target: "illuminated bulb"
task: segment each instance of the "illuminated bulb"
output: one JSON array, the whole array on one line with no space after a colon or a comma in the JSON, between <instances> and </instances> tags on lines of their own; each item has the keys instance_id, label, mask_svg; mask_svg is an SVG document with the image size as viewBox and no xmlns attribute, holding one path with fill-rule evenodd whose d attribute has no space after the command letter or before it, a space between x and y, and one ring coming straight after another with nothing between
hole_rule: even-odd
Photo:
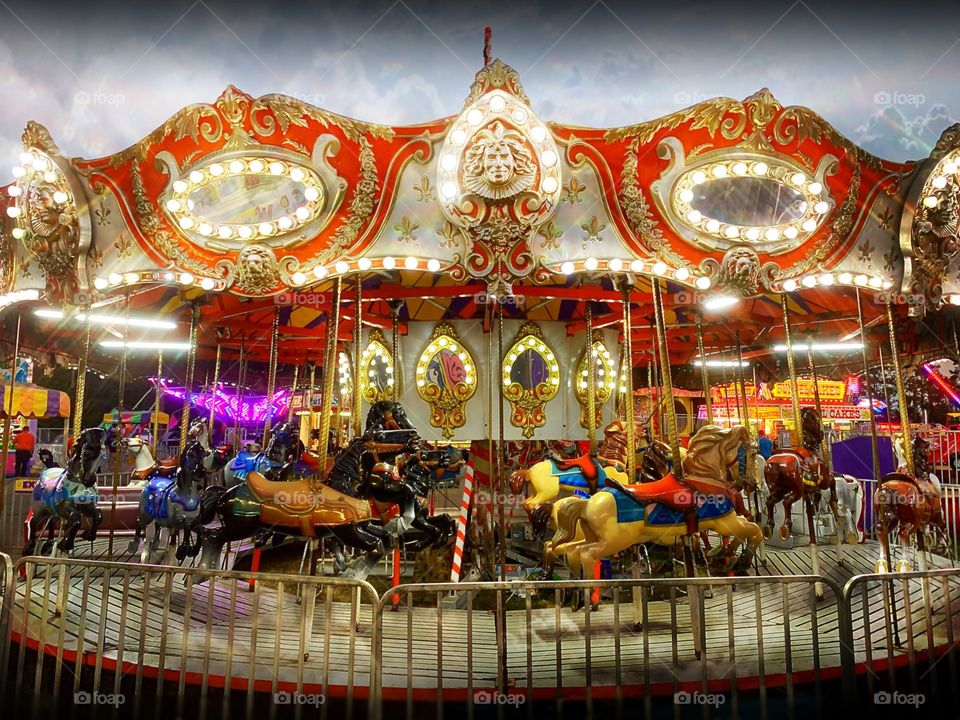
<instances>
[{"instance_id":1,"label":"illuminated bulb","mask_svg":"<svg viewBox=\"0 0 960 720\"><path fill-rule=\"evenodd\" d=\"M466 132L459 128L452 131L451 138L454 144L460 145L464 144L467 138Z\"/></svg>"},{"instance_id":2,"label":"illuminated bulb","mask_svg":"<svg viewBox=\"0 0 960 720\"><path fill-rule=\"evenodd\" d=\"M296 285L302 285L307 282L307 277L305 273L299 271L292 274L291 278L292 282Z\"/></svg>"},{"instance_id":3,"label":"illuminated bulb","mask_svg":"<svg viewBox=\"0 0 960 720\"><path fill-rule=\"evenodd\" d=\"M428 270L435 273L440 270L440 261L434 258L428 259L427 266Z\"/></svg>"},{"instance_id":4,"label":"illuminated bulb","mask_svg":"<svg viewBox=\"0 0 960 720\"><path fill-rule=\"evenodd\" d=\"M754 164L752 169L755 174L759 176L762 176L766 174L768 170L767 164L763 162L759 162Z\"/></svg>"},{"instance_id":5,"label":"illuminated bulb","mask_svg":"<svg viewBox=\"0 0 960 720\"><path fill-rule=\"evenodd\" d=\"M446 181L448 182L443 183L441 191L445 198L451 199L457 195L457 184L451 181Z\"/></svg>"},{"instance_id":6,"label":"illuminated bulb","mask_svg":"<svg viewBox=\"0 0 960 720\"><path fill-rule=\"evenodd\" d=\"M956 172L958 167L956 163L951 161L944 164L943 169L946 174L952 174Z\"/></svg>"},{"instance_id":7,"label":"illuminated bulb","mask_svg":"<svg viewBox=\"0 0 960 720\"><path fill-rule=\"evenodd\" d=\"M239 160L234 160L230 162L229 167L230 171L235 174L239 174L243 171L244 167L243 163Z\"/></svg>"},{"instance_id":8,"label":"illuminated bulb","mask_svg":"<svg viewBox=\"0 0 960 720\"><path fill-rule=\"evenodd\" d=\"M850 284L852 281L852 274L847 272L841 273L838 277L838 281L843 284Z\"/></svg>"},{"instance_id":9,"label":"illuminated bulb","mask_svg":"<svg viewBox=\"0 0 960 720\"><path fill-rule=\"evenodd\" d=\"M706 221L705 227L708 232L715 233L719 231L720 227L720 222L717 220L712 218Z\"/></svg>"},{"instance_id":10,"label":"illuminated bulb","mask_svg":"<svg viewBox=\"0 0 960 720\"><path fill-rule=\"evenodd\" d=\"M468 112L467 116L467 120L470 124L474 125L478 125L483 119L483 115L480 110L476 108Z\"/></svg>"},{"instance_id":11,"label":"illuminated bulb","mask_svg":"<svg viewBox=\"0 0 960 720\"><path fill-rule=\"evenodd\" d=\"M584 265L587 271L595 271L598 266L598 259L594 257L590 257L586 259Z\"/></svg>"},{"instance_id":12,"label":"illuminated bulb","mask_svg":"<svg viewBox=\"0 0 960 720\"><path fill-rule=\"evenodd\" d=\"M688 221L692 224L699 224L702 218L702 214L697 210L692 210L688 212L686 217Z\"/></svg>"},{"instance_id":13,"label":"illuminated bulb","mask_svg":"<svg viewBox=\"0 0 960 720\"><path fill-rule=\"evenodd\" d=\"M175 278L175 274L171 272L166 272L163 276L163 280L170 282L174 280Z\"/></svg>"},{"instance_id":14,"label":"illuminated bulb","mask_svg":"<svg viewBox=\"0 0 960 720\"><path fill-rule=\"evenodd\" d=\"M938 176L932 180L932 184L934 188L941 189L946 186L947 180L945 176Z\"/></svg>"},{"instance_id":15,"label":"illuminated bulb","mask_svg":"<svg viewBox=\"0 0 960 720\"><path fill-rule=\"evenodd\" d=\"M867 285L868 280L867 276L863 274L859 274L854 277L854 283L859 286Z\"/></svg>"},{"instance_id":16,"label":"illuminated bulb","mask_svg":"<svg viewBox=\"0 0 960 720\"><path fill-rule=\"evenodd\" d=\"M514 111L513 116L514 120L519 123L525 123L527 119L527 114L525 110L521 108Z\"/></svg>"},{"instance_id":17,"label":"illuminated bulb","mask_svg":"<svg viewBox=\"0 0 960 720\"><path fill-rule=\"evenodd\" d=\"M282 163L274 161L269 164L269 169L272 174L279 175L284 173L284 167Z\"/></svg>"},{"instance_id":18,"label":"illuminated bulb","mask_svg":"<svg viewBox=\"0 0 960 720\"><path fill-rule=\"evenodd\" d=\"M795 239L798 235L798 229L794 226L789 226L783 232L784 236L790 239Z\"/></svg>"},{"instance_id":19,"label":"illuminated bulb","mask_svg":"<svg viewBox=\"0 0 960 720\"><path fill-rule=\"evenodd\" d=\"M783 282L783 289L788 292L796 291L797 285L796 281L792 279L789 279Z\"/></svg>"},{"instance_id":20,"label":"illuminated bulb","mask_svg":"<svg viewBox=\"0 0 960 720\"><path fill-rule=\"evenodd\" d=\"M551 167L557 163L557 157L556 153L550 150L546 150L542 155L542 160L543 164L547 167Z\"/></svg>"},{"instance_id":21,"label":"illuminated bulb","mask_svg":"<svg viewBox=\"0 0 960 720\"><path fill-rule=\"evenodd\" d=\"M825 214L829 209L829 204L824 201L819 201L814 206L814 211L819 214Z\"/></svg>"},{"instance_id":22,"label":"illuminated bulb","mask_svg":"<svg viewBox=\"0 0 960 720\"><path fill-rule=\"evenodd\" d=\"M892 288L893 284L891 281L884 281L882 285L883 289L887 290L888 289Z\"/></svg>"},{"instance_id":23,"label":"illuminated bulb","mask_svg":"<svg viewBox=\"0 0 960 720\"><path fill-rule=\"evenodd\" d=\"M10 185L8 188L8 194L12 197L17 197L21 195L21 189L16 185Z\"/></svg>"},{"instance_id":24,"label":"illuminated bulb","mask_svg":"<svg viewBox=\"0 0 960 720\"><path fill-rule=\"evenodd\" d=\"M211 175L215 176L219 176L223 174L224 170L223 165L216 163L210 165L208 169Z\"/></svg>"},{"instance_id":25,"label":"illuminated bulb","mask_svg":"<svg viewBox=\"0 0 960 720\"><path fill-rule=\"evenodd\" d=\"M238 233L241 238L248 239L252 236L254 231L251 226L247 225L241 225L238 229Z\"/></svg>"},{"instance_id":26,"label":"illuminated bulb","mask_svg":"<svg viewBox=\"0 0 960 720\"><path fill-rule=\"evenodd\" d=\"M747 165L743 162L738 162L733 165L732 169L735 175L745 175L747 171Z\"/></svg>"},{"instance_id":27,"label":"illuminated bulb","mask_svg":"<svg viewBox=\"0 0 960 720\"><path fill-rule=\"evenodd\" d=\"M189 177L191 181L195 184L200 183L203 179L203 173L197 170L195 170L190 172Z\"/></svg>"},{"instance_id":28,"label":"illuminated bulb","mask_svg":"<svg viewBox=\"0 0 960 720\"><path fill-rule=\"evenodd\" d=\"M814 195L818 195L822 190L822 185L818 182L811 182L807 187L808 192Z\"/></svg>"},{"instance_id":29,"label":"illuminated bulb","mask_svg":"<svg viewBox=\"0 0 960 720\"><path fill-rule=\"evenodd\" d=\"M14 166L11 171L14 178L19 178L23 177L26 173L26 171L23 167L19 166Z\"/></svg>"},{"instance_id":30,"label":"illuminated bulb","mask_svg":"<svg viewBox=\"0 0 960 720\"><path fill-rule=\"evenodd\" d=\"M179 280L180 283L186 285L193 284L195 280L195 276L188 272L180 273Z\"/></svg>"},{"instance_id":31,"label":"illuminated bulb","mask_svg":"<svg viewBox=\"0 0 960 720\"><path fill-rule=\"evenodd\" d=\"M344 274L348 272L349 266L347 262L340 260L335 265L335 271L339 274Z\"/></svg>"},{"instance_id":32,"label":"illuminated bulb","mask_svg":"<svg viewBox=\"0 0 960 720\"><path fill-rule=\"evenodd\" d=\"M501 112L505 109L506 103L503 97L499 95L494 95L490 100L489 104L491 109L495 112Z\"/></svg>"},{"instance_id":33,"label":"illuminated bulb","mask_svg":"<svg viewBox=\"0 0 960 720\"><path fill-rule=\"evenodd\" d=\"M541 186L543 191L549 194L555 192L558 188L558 181L553 177L546 177L543 181Z\"/></svg>"},{"instance_id":34,"label":"illuminated bulb","mask_svg":"<svg viewBox=\"0 0 960 720\"><path fill-rule=\"evenodd\" d=\"M695 184L702 184L706 179L706 175L701 171L695 171L691 176L692 182Z\"/></svg>"},{"instance_id":35,"label":"illuminated bulb","mask_svg":"<svg viewBox=\"0 0 960 720\"><path fill-rule=\"evenodd\" d=\"M653 272L657 275L663 275L668 269L666 264L660 261L656 263L652 267Z\"/></svg>"},{"instance_id":36,"label":"illuminated bulb","mask_svg":"<svg viewBox=\"0 0 960 720\"><path fill-rule=\"evenodd\" d=\"M815 230L817 226L817 221L811 218L804 221L801 226L803 230L807 232L811 232Z\"/></svg>"},{"instance_id":37,"label":"illuminated bulb","mask_svg":"<svg viewBox=\"0 0 960 720\"><path fill-rule=\"evenodd\" d=\"M18 217L21 213L20 209L16 206L12 206L7 208L6 212L9 217L14 218Z\"/></svg>"},{"instance_id":38,"label":"illuminated bulb","mask_svg":"<svg viewBox=\"0 0 960 720\"><path fill-rule=\"evenodd\" d=\"M931 195L924 198L923 205L928 208L935 208L938 204L938 200L936 196Z\"/></svg>"},{"instance_id":39,"label":"illuminated bulb","mask_svg":"<svg viewBox=\"0 0 960 720\"><path fill-rule=\"evenodd\" d=\"M735 226L727 226L724 231L727 238L734 238L739 236L739 228Z\"/></svg>"},{"instance_id":40,"label":"illuminated bulb","mask_svg":"<svg viewBox=\"0 0 960 720\"><path fill-rule=\"evenodd\" d=\"M689 203L694 198L694 194L692 190L688 189L683 189L679 194L679 198L682 202Z\"/></svg>"},{"instance_id":41,"label":"illuminated bulb","mask_svg":"<svg viewBox=\"0 0 960 720\"><path fill-rule=\"evenodd\" d=\"M418 268L418 261L415 257L409 256L405 258L404 263L405 268L409 270L414 270Z\"/></svg>"},{"instance_id":42,"label":"illuminated bulb","mask_svg":"<svg viewBox=\"0 0 960 720\"><path fill-rule=\"evenodd\" d=\"M301 168L295 167L291 169L290 174L291 179L297 182L301 182L306 178L306 174Z\"/></svg>"},{"instance_id":43,"label":"illuminated bulb","mask_svg":"<svg viewBox=\"0 0 960 720\"><path fill-rule=\"evenodd\" d=\"M233 230L230 226L224 225L219 227L218 232L218 236L223 239L228 239L232 237L233 233Z\"/></svg>"},{"instance_id":44,"label":"illuminated bulb","mask_svg":"<svg viewBox=\"0 0 960 720\"><path fill-rule=\"evenodd\" d=\"M179 226L183 229L188 229L192 228L194 224L194 220L190 217L185 216L179 219Z\"/></svg>"},{"instance_id":45,"label":"illuminated bulb","mask_svg":"<svg viewBox=\"0 0 960 720\"><path fill-rule=\"evenodd\" d=\"M305 207L301 206L295 210L295 215L297 219L301 221L305 221L309 218L310 214L309 210Z\"/></svg>"},{"instance_id":46,"label":"illuminated bulb","mask_svg":"<svg viewBox=\"0 0 960 720\"><path fill-rule=\"evenodd\" d=\"M11 233L14 238L19 240L24 238L26 234L24 228L16 227L12 229Z\"/></svg>"},{"instance_id":47,"label":"illuminated bulb","mask_svg":"<svg viewBox=\"0 0 960 720\"><path fill-rule=\"evenodd\" d=\"M689 277L690 273L687 268L679 268L675 274L676 279L681 282L686 281Z\"/></svg>"},{"instance_id":48,"label":"illuminated bulb","mask_svg":"<svg viewBox=\"0 0 960 720\"><path fill-rule=\"evenodd\" d=\"M358 262L358 268L363 271L366 271L370 269L373 263L367 257L361 257Z\"/></svg>"},{"instance_id":49,"label":"illuminated bulb","mask_svg":"<svg viewBox=\"0 0 960 720\"><path fill-rule=\"evenodd\" d=\"M765 238L769 241L775 241L779 239L779 230L774 227L770 227L772 228L767 228L764 234Z\"/></svg>"},{"instance_id":50,"label":"illuminated bulb","mask_svg":"<svg viewBox=\"0 0 960 720\"><path fill-rule=\"evenodd\" d=\"M327 271L326 267L322 266L316 266L313 271L315 276L319 279L323 278L327 275Z\"/></svg>"},{"instance_id":51,"label":"illuminated bulb","mask_svg":"<svg viewBox=\"0 0 960 720\"><path fill-rule=\"evenodd\" d=\"M456 157L452 154L449 153L444 155L441 159L441 164L442 168L448 171L451 171L455 169L457 165L457 161Z\"/></svg>"},{"instance_id":52,"label":"illuminated bulb","mask_svg":"<svg viewBox=\"0 0 960 720\"><path fill-rule=\"evenodd\" d=\"M31 152L25 151L20 153L19 157L20 161L24 165L28 165L33 164L34 156Z\"/></svg>"},{"instance_id":53,"label":"illuminated bulb","mask_svg":"<svg viewBox=\"0 0 960 720\"><path fill-rule=\"evenodd\" d=\"M804 174L799 172L793 174L790 179L793 184L800 186L806 182L806 178Z\"/></svg>"},{"instance_id":54,"label":"illuminated bulb","mask_svg":"<svg viewBox=\"0 0 960 720\"><path fill-rule=\"evenodd\" d=\"M116 285L122 282L122 276L118 273L111 273L108 277L110 284Z\"/></svg>"},{"instance_id":55,"label":"illuminated bulb","mask_svg":"<svg viewBox=\"0 0 960 720\"><path fill-rule=\"evenodd\" d=\"M43 173L43 178L46 182L51 183L55 182L57 178L56 173L51 170Z\"/></svg>"},{"instance_id":56,"label":"illuminated bulb","mask_svg":"<svg viewBox=\"0 0 960 720\"><path fill-rule=\"evenodd\" d=\"M819 281L821 285L828 286L832 285L834 282L834 276L829 273L825 273L819 277Z\"/></svg>"},{"instance_id":57,"label":"illuminated bulb","mask_svg":"<svg viewBox=\"0 0 960 720\"><path fill-rule=\"evenodd\" d=\"M290 217L284 216L279 219L277 223L279 228L284 230L288 230L293 227L293 222ZM302 209L301 207L297 209Z\"/></svg>"},{"instance_id":58,"label":"illuminated bulb","mask_svg":"<svg viewBox=\"0 0 960 720\"><path fill-rule=\"evenodd\" d=\"M203 235L208 236L213 233L213 227L208 223L204 222L199 225L197 229L199 233Z\"/></svg>"},{"instance_id":59,"label":"illuminated bulb","mask_svg":"<svg viewBox=\"0 0 960 720\"><path fill-rule=\"evenodd\" d=\"M202 289L209 291L213 289L216 285L215 281L211 278L203 278L200 284Z\"/></svg>"},{"instance_id":60,"label":"illuminated bulb","mask_svg":"<svg viewBox=\"0 0 960 720\"><path fill-rule=\"evenodd\" d=\"M727 169L725 165L715 165L712 169L712 174L718 178L722 178L727 176Z\"/></svg>"},{"instance_id":61,"label":"illuminated bulb","mask_svg":"<svg viewBox=\"0 0 960 720\"><path fill-rule=\"evenodd\" d=\"M706 290L710 288L712 283L710 277L703 276L696 279L695 284L697 288L702 290Z\"/></svg>"},{"instance_id":62,"label":"illuminated bulb","mask_svg":"<svg viewBox=\"0 0 960 720\"><path fill-rule=\"evenodd\" d=\"M613 272L621 272L623 265L622 261L618 258L614 258L609 261L609 269Z\"/></svg>"},{"instance_id":63,"label":"illuminated bulb","mask_svg":"<svg viewBox=\"0 0 960 720\"><path fill-rule=\"evenodd\" d=\"M184 192L189 188L188 183L182 180L176 180L173 184L173 188L175 192L180 193Z\"/></svg>"},{"instance_id":64,"label":"illuminated bulb","mask_svg":"<svg viewBox=\"0 0 960 720\"><path fill-rule=\"evenodd\" d=\"M166 208L171 212L178 212L181 208L181 202L175 199L171 199L166 202Z\"/></svg>"},{"instance_id":65,"label":"illuminated bulb","mask_svg":"<svg viewBox=\"0 0 960 720\"><path fill-rule=\"evenodd\" d=\"M571 275L574 271L574 264L570 261L565 261L560 267L560 272L565 275Z\"/></svg>"},{"instance_id":66,"label":"illuminated bulb","mask_svg":"<svg viewBox=\"0 0 960 720\"><path fill-rule=\"evenodd\" d=\"M801 281L804 286L810 288L816 286L817 282L816 277L812 276L806 276Z\"/></svg>"},{"instance_id":67,"label":"illuminated bulb","mask_svg":"<svg viewBox=\"0 0 960 720\"><path fill-rule=\"evenodd\" d=\"M258 232L263 235L269 235L273 233L274 227L272 223L264 222L258 225Z\"/></svg>"},{"instance_id":68,"label":"illuminated bulb","mask_svg":"<svg viewBox=\"0 0 960 720\"><path fill-rule=\"evenodd\" d=\"M869 279L869 286L872 287L877 288L881 287L883 282L881 277L874 277Z\"/></svg>"},{"instance_id":69,"label":"illuminated bulb","mask_svg":"<svg viewBox=\"0 0 960 720\"><path fill-rule=\"evenodd\" d=\"M745 237L749 240L754 241L758 240L760 236L760 231L757 227L752 227L747 229L745 233Z\"/></svg>"},{"instance_id":70,"label":"illuminated bulb","mask_svg":"<svg viewBox=\"0 0 960 720\"><path fill-rule=\"evenodd\" d=\"M642 260L636 259L631 262L630 267L632 272L637 273L642 272L644 268L644 264Z\"/></svg>"},{"instance_id":71,"label":"illuminated bulb","mask_svg":"<svg viewBox=\"0 0 960 720\"><path fill-rule=\"evenodd\" d=\"M541 142L545 139L546 135L546 129L543 125L538 125L533 127L530 131L531 136L533 140L537 142Z\"/></svg>"},{"instance_id":72,"label":"illuminated bulb","mask_svg":"<svg viewBox=\"0 0 960 720\"><path fill-rule=\"evenodd\" d=\"M99 290L106 289L109 285L109 281L101 277L97 277L94 281L94 287Z\"/></svg>"},{"instance_id":73,"label":"illuminated bulb","mask_svg":"<svg viewBox=\"0 0 960 720\"><path fill-rule=\"evenodd\" d=\"M388 256L382 259L382 264L383 268L389 270L393 270L396 266L396 260L392 256Z\"/></svg>"},{"instance_id":74,"label":"illuminated bulb","mask_svg":"<svg viewBox=\"0 0 960 720\"><path fill-rule=\"evenodd\" d=\"M304 196L308 201L313 202L319 199L319 191L314 187L307 187L304 191Z\"/></svg>"},{"instance_id":75,"label":"illuminated bulb","mask_svg":"<svg viewBox=\"0 0 960 720\"><path fill-rule=\"evenodd\" d=\"M263 162L258 159L254 159L249 163L250 170L254 173L260 173L264 171L265 166Z\"/></svg>"}]
</instances>

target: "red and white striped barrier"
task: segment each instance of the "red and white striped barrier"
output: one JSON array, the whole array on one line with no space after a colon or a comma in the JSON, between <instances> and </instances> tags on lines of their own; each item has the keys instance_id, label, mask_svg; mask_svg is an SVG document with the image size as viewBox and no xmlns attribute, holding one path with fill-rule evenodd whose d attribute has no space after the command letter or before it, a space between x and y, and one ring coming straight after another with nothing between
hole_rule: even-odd
<instances>
[{"instance_id":1,"label":"red and white striped barrier","mask_svg":"<svg viewBox=\"0 0 960 720\"><path fill-rule=\"evenodd\" d=\"M462 501L457 527L456 541L450 578L451 582L459 582L463 552L465 543L465 538L468 512L470 507L473 492L474 470L472 462L468 462L466 469Z\"/></svg>"}]
</instances>

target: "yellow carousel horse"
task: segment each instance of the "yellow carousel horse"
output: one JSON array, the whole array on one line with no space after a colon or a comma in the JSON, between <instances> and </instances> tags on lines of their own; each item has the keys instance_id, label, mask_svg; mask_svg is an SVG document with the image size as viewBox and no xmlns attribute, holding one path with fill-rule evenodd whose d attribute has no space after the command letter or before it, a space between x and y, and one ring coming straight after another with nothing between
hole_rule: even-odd
<instances>
[{"instance_id":1,"label":"yellow carousel horse","mask_svg":"<svg viewBox=\"0 0 960 720\"><path fill-rule=\"evenodd\" d=\"M691 439L684 467L687 476L681 481L671 474L656 482L632 485L621 485L611 478L607 478L607 486L588 499L574 496L559 500L554 509L558 529L551 544L553 553L566 556L574 578L578 575L581 567L596 567L596 561L645 542L673 545L677 540L700 531L712 530L722 536L734 538L745 544L745 550L731 570L744 573L763 539L761 527L737 514L734 498L736 491L728 481L728 468L743 457L741 447L746 449L746 463L751 466L756 449L745 426L736 426L729 429L709 425L704 427Z\"/></svg>"}]
</instances>

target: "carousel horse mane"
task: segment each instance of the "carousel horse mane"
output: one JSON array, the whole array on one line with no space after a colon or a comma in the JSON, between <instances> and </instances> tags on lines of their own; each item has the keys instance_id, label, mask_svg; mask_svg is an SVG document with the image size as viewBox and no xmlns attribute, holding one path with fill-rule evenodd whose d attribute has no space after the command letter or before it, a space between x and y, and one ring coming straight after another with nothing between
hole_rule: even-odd
<instances>
[{"instance_id":1,"label":"carousel horse mane","mask_svg":"<svg viewBox=\"0 0 960 720\"><path fill-rule=\"evenodd\" d=\"M67 474L75 478L84 485L91 486L95 481L95 472L106 437L106 431L101 428L89 428L82 431L76 441L67 468Z\"/></svg>"},{"instance_id":2,"label":"carousel horse mane","mask_svg":"<svg viewBox=\"0 0 960 720\"><path fill-rule=\"evenodd\" d=\"M361 460L366 450L367 440L363 435L352 439L348 445L337 455L325 481L326 485L347 495L357 497L362 480L361 471Z\"/></svg>"},{"instance_id":3,"label":"carousel horse mane","mask_svg":"<svg viewBox=\"0 0 960 720\"><path fill-rule=\"evenodd\" d=\"M715 425L705 425L691 438L684 463L684 473L692 477L726 481L726 466L727 458L736 453L740 445L749 442L749 433L746 427L741 425L725 428Z\"/></svg>"},{"instance_id":4,"label":"carousel horse mane","mask_svg":"<svg viewBox=\"0 0 960 720\"><path fill-rule=\"evenodd\" d=\"M624 428L624 424L620 421L614 421L604 428L604 438L597 451L597 456L603 458L620 462L622 464L626 464L628 450L627 447L627 440Z\"/></svg>"},{"instance_id":5,"label":"carousel horse mane","mask_svg":"<svg viewBox=\"0 0 960 720\"><path fill-rule=\"evenodd\" d=\"M176 476L178 489L184 489L188 488L198 479L198 475L202 475L204 471L203 460L208 452L198 440L194 440L185 450L181 455Z\"/></svg>"},{"instance_id":6,"label":"carousel horse mane","mask_svg":"<svg viewBox=\"0 0 960 720\"><path fill-rule=\"evenodd\" d=\"M815 408L806 407L801 410L801 418L802 438L804 447L813 450L819 448L823 438L823 432L821 419Z\"/></svg>"},{"instance_id":7,"label":"carousel horse mane","mask_svg":"<svg viewBox=\"0 0 960 720\"><path fill-rule=\"evenodd\" d=\"M410 430L416 429L409 420L403 407L399 402L387 400L381 400L372 404L368 412L364 434L368 434L373 431L391 429L386 427L387 423L386 417L389 412L392 416L393 422L397 425L397 429Z\"/></svg>"},{"instance_id":8,"label":"carousel horse mane","mask_svg":"<svg viewBox=\"0 0 960 720\"><path fill-rule=\"evenodd\" d=\"M919 435L914 436L911 449L913 454L915 476L922 478L927 479L932 471L928 451L930 446L927 440Z\"/></svg>"}]
</instances>

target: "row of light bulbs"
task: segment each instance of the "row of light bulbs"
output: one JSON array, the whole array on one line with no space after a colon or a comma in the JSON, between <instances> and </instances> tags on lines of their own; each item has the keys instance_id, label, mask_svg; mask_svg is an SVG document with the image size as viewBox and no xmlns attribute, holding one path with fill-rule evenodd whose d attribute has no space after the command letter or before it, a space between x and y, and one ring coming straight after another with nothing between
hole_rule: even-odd
<instances>
[{"instance_id":1,"label":"row of light bulbs","mask_svg":"<svg viewBox=\"0 0 960 720\"><path fill-rule=\"evenodd\" d=\"M630 261L614 258L607 260L601 260L594 257L590 257L582 261L565 261L560 266L560 274L570 275L581 269L590 272L605 270L616 273L628 271L639 274L647 268L647 264L642 260L637 259ZM668 265L660 260L651 264L649 269L654 275L673 278L680 282L688 282L693 275L693 270L683 267L671 271ZM703 275L694 279L694 285L701 290L709 289L712 285L712 279Z\"/></svg>"},{"instance_id":2,"label":"row of light bulbs","mask_svg":"<svg viewBox=\"0 0 960 720\"><path fill-rule=\"evenodd\" d=\"M837 284L888 290L893 287L893 283L878 276L871 277L865 274L855 274L847 272L837 274L831 273L824 273L805 276L801 278L785 280L782 284L783 290L790 292L794 291L801 287L812 288L819 285L827 287Z\"/></svg>"}]
</instances>

